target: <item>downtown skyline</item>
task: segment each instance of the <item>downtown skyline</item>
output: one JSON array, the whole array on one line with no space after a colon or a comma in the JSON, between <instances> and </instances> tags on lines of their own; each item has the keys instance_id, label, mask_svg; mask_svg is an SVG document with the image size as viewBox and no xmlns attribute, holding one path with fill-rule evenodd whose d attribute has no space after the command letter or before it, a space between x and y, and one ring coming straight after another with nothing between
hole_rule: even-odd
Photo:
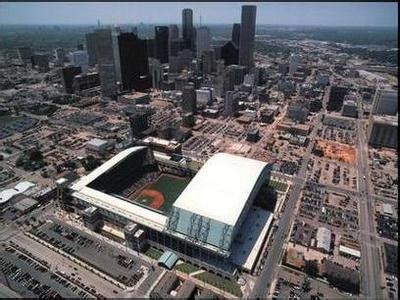
<instances>
[{"instance_id":1,"label":"downtown skyline","mask_svg":"<svg viewBox=\"0 0 400 300\"><path fill-rule=\"evenodd\" d=\"M176 2L166 3L153 2L147 3L119 2L115 3L103 2L70 3L66 2L48 3L42 2L34 3L0 3L0 25L7 25L95 25L99 19L102 24L157 24L180 23L181 19L180 13L183 8L192 8L194 13L193 20L194 26L200 26L200 16L202 24L230 24L235 22L240 16L238 8L244 3L239 2L229 3L220 2L208 3L191 2L187 3ZM373 3L309 3L296 3L256 2L258 12L257 25L319 26L356 26L379 27L397 27L398 19L398 9L395 2Z\"/></svg>"}]
</instances>

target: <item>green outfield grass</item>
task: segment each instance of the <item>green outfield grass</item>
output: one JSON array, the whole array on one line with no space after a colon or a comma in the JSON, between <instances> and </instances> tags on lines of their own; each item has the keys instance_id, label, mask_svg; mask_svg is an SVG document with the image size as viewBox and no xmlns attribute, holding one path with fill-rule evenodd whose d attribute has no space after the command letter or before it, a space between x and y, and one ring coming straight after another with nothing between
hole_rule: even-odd
<instances>
[{"instance_id":1,"label":"green outfield grass","mask_svg":"<svg viewBox=\"0 0 400 300\"><path fill-rule=\"evenodd\" d=\"M169 211L175 201L185 188L189 184L190 180L185 178L181 178L167 174L162 174L155 182L151 184L146 187L148 189L152 189L160 192L163 194L165 201L163 205L161 206L160 210L167 212ZM140 196L135 200L141 204L148 206L152 203L152 197Z\"/></svg>"}]
</instances>

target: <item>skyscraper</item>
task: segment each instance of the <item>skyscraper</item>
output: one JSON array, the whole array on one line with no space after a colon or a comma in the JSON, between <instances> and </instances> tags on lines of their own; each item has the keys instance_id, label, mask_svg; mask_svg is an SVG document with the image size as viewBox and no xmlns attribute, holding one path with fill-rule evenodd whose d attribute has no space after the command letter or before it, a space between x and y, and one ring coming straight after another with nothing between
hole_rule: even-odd
<instances>
[{"instance_id":1,"label":"skyscraper","mask_svg":"<svg viewBox=\"0 0 400 300\"><path fill-rule=\"evenodd\" d=\"M167 63L168 61L169 36L169 28L166 26L156 26L155 29L155 57L160 60L161 63Z\"/></svg>"},{"instance_id":2,"label":"skyscraper","mask_svg":"<svg viewBox=\"0 0 400 300\"><path fill-rule=\"evenodd\" d=\"M169 55L169 56L173 56L171 55L172 51L172 41L178 39L179 39L179 29L177 25L176 24L173 24L169 25L168 45Z\"/></svg>"},{"instance_id":3,"label":"skyscraper","mask_svg":"<svg viewBox=\"0 0 400 300\"><path fill-rule=\"evenodd\" d=\"M203 51L205 50L209 50L211 46L210 47L211 38L210 31L208 27L202 26L204 27L199 27L196 32L196 57L199 58L201 57Z\"/></svg>"},{"instance_id":4,"label":"skyscraper","mask_svg":"<svg viewBox=\"0 0 400 300\"><path fill-rule=\"evenodd\" d=\"M235 44L235 43L230 41L225 44L225 45L221 47L221 57L219 58L223 59L226 66L231 65L238 64L239 58L239 50Z\"/></svg>"},{"instance_id":5,"label":"skyscraper","mask_svg":"<svg viewBox=\"0 0 400 300\"><path fill-rule=\"evenodd\" d=\"M240 29L241 27L239 23L235 23L234 25L233 23L232 34L232 42L238 47L240 43Z\"/></svg>"},{"instance_id":6,"label":"skyscraper","mask_svg":"<svg viewBox=\"0 0 400 300\"><path fill-rule=\"evenodd\" d=\"M226 116L232 116L238 109L239 100L238 93L235 91L227 91L224 98L224 110L223 114Z\"/></svg>"},{"instance_id":7,"label":"skyscraper","mask_svg":"<svg viewBox=\"0 0 400 300\"><path fill-rule=\"evenodd\" d=\"M242 5L241 19L240 34L239 57L239 65L246 66L249 70L253 66L253 62L254 40L255 36L256 16L256 6L252 5Z\"/></svg>"},{"instance_id":8,"label":"skyscraper","mask_svg":"<svg viewBox=\"0 0 400 300\"><path fill-rule=\"evenodd\" d=\"M55 65L59 66L63 66L65 58L65 50L62 48L58 48L54 50L55 58Z\"/></svg>"},{"instance_id":9,"label":"skyscraper","mask_svg":"<svg viewBox=\"0 0 400 300\"><path fill-rule=\"evenodd\" d=\"M196 111L196 95L194 86L190 85L186 85L183 90L182 99L182 108L184 112L189 113L195 113Z\"/></svg>"},{"instance_id":10,"label":"skyscraper","mask_svg":"<svg viewBox=\"0 0 400 300\"><path fill-rule=\"evenodd\" d=\"M80 74L81 72L81 67L77 66L69 66L59 70L60 73L62 82L65 92L70 94L73 93L73 80L75 76Z\"/></svg>"},{"instance_id":11,"label":"skyscraper","mask_svg":"<svg viewBox=\"0 0 400 300\"><path fill-rule=\"evenodd\" d=\"M114 62L113 47L113 43L111 33L111 29L98 29L94 32L95 36L95 42L96 56L101 85L101 91L103 96L110 97L115 97L117 92L116 83L116 78Z\"/></svg>"},{"instance_id":12,"label":"skyscraper","mask_svg":"<svg viewBox=\"0 0 400 300\"><path fill-rule=\"evenodd\" d=\"M201 57L202 69L202 73L205 74L209 74L215 71L216 67L216 63L215 54L214 50L210 49L208 50L204 50L202 53Z\"/></svg>"},{"instance_id":13,"label":"skyscraper","mask_svg":"<svg viewBox=\"0 0 400 300\"><path fill-rule=\"evenodd\" d=\"M95 33L90 33L86 34L86 47L89 61L88 62L89 66L94 66L96 63L96 47L95 43L96 39Z\"/></svg>"},{"instance_id":14,"label":"skyscraper","mask_svg":"<svg viewBox=\"0 0 400 300\"><path fill-rule=\"evenodd\" d=\"M192 9L183 9L182 14L182 36L185 43L185 47L191 49L193 48L193 35L194 31L193 24L193 13Z\"/></svg>"},{"instance_id":15,"label":"skyscraper","mask_svg":"<svg viewBox=\"0 0 400 300\"><path fill-rule=\"evenodd\" d=\"M19 48L18 49L18 56L20 61L25 64L27 63L31 63L31 58L32 60L33 53L30 47L21 47Z\"/></svg>"},{"instance_id":16,"label":"skyscraper","mask_svg":"<svg viewBox=\"0 0 400 300\"><path fill-rule=\"evenodd\" d=\"M292 75L297 71L300 61L300 55L292 53L289 58L289 74Z\"/></svg>"},{"instance_id":17,"label":"skyscraper","mask_svg":"<svg viewBox=\"0 0 400 300\"><path fill-rule=\"evenodd\" d=\"M146 41L139 39L134 33L120 33L118 37L118 45L121 77L120 75L123 90L133 90L142 91L151 87L151 81L149 75L148 57L147 52Z\"/></svg>"},{"instance_id":18,"label":"skyscraper","mask_svg":"<svg viewBox=\"0 0 400 300\"><path fill-rule=\"evenodd\" d=\"M88 70L88 53L85 51L79 50L70 53L70 58L71 62L74 66L81 67L83 73L86 73Z\"/></svg>"}]
</instances>

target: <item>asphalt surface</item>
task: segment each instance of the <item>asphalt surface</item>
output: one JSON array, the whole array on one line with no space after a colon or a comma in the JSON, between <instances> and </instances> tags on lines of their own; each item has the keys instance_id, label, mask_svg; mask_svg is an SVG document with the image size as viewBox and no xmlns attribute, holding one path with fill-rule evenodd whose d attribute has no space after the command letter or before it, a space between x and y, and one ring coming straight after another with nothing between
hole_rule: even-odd
<instances>
[{"instance_id":1,"label":"asphalt surface","mask_svg":"<svg viewBox=\"0 0 400 300\"><path fill-rule=\"evenodd\" d=\"M275 234L270 251L267 256L266 262L262 272L255 283L252 293L251 298L264 298L268 296L267 293L272 282L275 278L278 271L278 265L282 255L283 255L283 246L290 229L294 216L293 212L301 192L306 180L306 173L308 164L311 157L311 152L313 148L317 132L322 120L322 117L326 110L326 106L329 95L328 89L324 96L323 106L322 110L318 113L314 122L314 127L309 137L310 142L303 157L302 163L297 174L293 179L292 189L289 193L289 197L286 201L286 206L279 221L279 225Z\"/></svg>"},{"instance_id":2,"label":"asphalt surface","mask_svg":"<svg viewBox=\"0 0 400 300\"><path fill-rule=\"evenodd\" d=\"M383 298L380 287L380 270L379 263L380 257L377 243L375 235L374 212L374 201L369 192L369 188L368 151L367 139L362 124L362 117L363 115L361 105L359 105L358 138L359 136L357 149L358 153L358 191L360 195L359 207L360 229L361 255L361 291L366 297L376 299Z\"/></svg>"}]
</instances>

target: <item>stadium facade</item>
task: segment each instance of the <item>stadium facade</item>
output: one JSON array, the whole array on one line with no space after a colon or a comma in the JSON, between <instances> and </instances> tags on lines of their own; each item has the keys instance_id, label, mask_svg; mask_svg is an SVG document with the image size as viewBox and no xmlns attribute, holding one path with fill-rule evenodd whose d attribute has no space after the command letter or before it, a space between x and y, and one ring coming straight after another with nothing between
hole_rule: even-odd
<instances>
[{"instance_id":1,"label":"stadium facade","mask_svg":"<svg viewBox=\"0 0 400 300\"><path fill-rule=\"evenodd\" d=\"M78 181L71 186L73 207L81 214L86 225L96 231L104 222L113 224L123 229L127 245L139 251L146 245L174 252L177 256L194 264L227 277L235 276L238 268L252 272L272 222L272 213L255 206L254 201L261 187L267 183L270 175L269 165L260 161L223 153L216 154L203 165L182 157L173 157L139 146L124 150Z\"/></svg>"}]
</instances>

